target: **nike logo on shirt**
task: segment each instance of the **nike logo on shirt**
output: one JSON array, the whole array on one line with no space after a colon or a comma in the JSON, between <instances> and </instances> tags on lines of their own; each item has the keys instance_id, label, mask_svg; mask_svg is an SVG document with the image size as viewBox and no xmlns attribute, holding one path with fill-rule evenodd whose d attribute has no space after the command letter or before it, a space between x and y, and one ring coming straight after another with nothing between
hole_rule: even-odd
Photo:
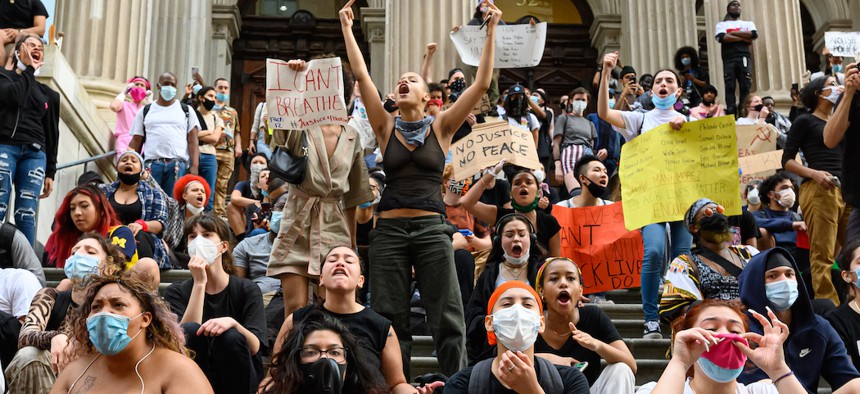
<instances>
[{"instance_id":1,"label":"nike logo on shirt","mask_svg":"<svg viewBox=\"0 0 860 394\"><path fill-rule=\"evenodd\" d=\"M807 348L800 351L799 356L800 357L802 358L806 356L810 353L811 353L811 349L809 348Z\"/></svg>"}]
</instances>

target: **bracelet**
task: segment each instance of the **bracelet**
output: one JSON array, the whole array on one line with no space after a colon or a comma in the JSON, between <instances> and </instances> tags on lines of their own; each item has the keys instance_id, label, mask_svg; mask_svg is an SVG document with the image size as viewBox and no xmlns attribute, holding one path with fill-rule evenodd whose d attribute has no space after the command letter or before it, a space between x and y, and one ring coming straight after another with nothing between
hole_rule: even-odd
<instances>
[{"instance_id":1,"label":"bracelet","mask_svg":"<svg viewBox=\"0 0 860 394\"><path fill-rule=\"evenodd\" d=\"M790 376L794 375L794 373L793 371L789 371L789 372L781 376L773 381L773 385L775 386L783 379Z\"/></svg>"},{"instance_id":2,"label":"bracelet","mask_svg":"<svg viewBox=\"0 0 860 394\"><path fill-rule=\"evenodd\" d=\"M139 219L134 222L136 223L140 225L141 225L143 231L148 232L148 226L146 222L142 219Z\"/></svg>"}]
</instances>

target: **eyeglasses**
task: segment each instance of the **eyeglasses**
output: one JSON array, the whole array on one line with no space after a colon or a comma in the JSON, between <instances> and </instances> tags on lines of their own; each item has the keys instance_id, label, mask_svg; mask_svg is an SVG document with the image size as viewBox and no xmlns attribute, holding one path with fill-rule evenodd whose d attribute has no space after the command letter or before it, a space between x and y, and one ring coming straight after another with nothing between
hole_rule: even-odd
<instances>
[{"instance_id":1,"label":"eyeglasses","mask_svg":"<svg viewBox=\"0 0 860 394\"><path fill-rule=\"evenodd\" d=\"M303 363L311 363L317 361L322 357L322 354L326 354L326 357L331 359L338 363L346 363L346 349L341 347L335 347L325 350L309 347L305 347L300 350L300 358Z\"/></svg>"}]
</instances>

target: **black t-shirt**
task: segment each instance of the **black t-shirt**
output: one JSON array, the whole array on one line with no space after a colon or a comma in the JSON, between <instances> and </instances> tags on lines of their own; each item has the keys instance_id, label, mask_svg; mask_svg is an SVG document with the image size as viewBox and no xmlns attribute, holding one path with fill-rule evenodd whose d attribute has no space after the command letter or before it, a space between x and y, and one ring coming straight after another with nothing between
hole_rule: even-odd
<instances>
[{"instance_id":1,"label":"black t-shirt","mask_svg":"<svg viewBox=\"0 0 860 394\"><path fill-rule=\"evenodd\" d=\"M319 306L320 310L342 322L357 339L360 345L365 349L366 359L359 362L370 364L370 370L380 372L379 381L385 381L382 371L382 355L391 325L390 321L368 307L359 312L351 314L341 314L330 312ZM317 305L310 305L293 312L293 327L297 327L313 310L317 309Z\"/></svg>"},{"instance_id":2,"label":"black t-shirt","mask_svg":"<svg viewBox=\"0 0 860 394\"><path fill-rule=\"evenodd\" d=\"M0 29L10 28L19 29L25 29L33 27L34 17L39 16L43 16L48 17L48 12L40 0L2 0L0 3Z\"/></svg>"},{"instance_id":3,"label":"black t-shirt","mask_svg":"<svg viewBox=\"0 0 860 394\"><path fill-rule=\"evenodd\" d=\"M731 245L742 245L746 239L757 238L761 236L755 217L752 213L744 209L741 215L728 216L728 220L732 237Z\"/></svg>"},{"instance_id":4,"label":"black t-shirt","mask_svg":"<svg viewBox=\"0 0 860 394\"><path fill-rule=\"evenodd\" d=\"M205 294L202 317L202 323L214 318L231 317L258 338L260 342L261 350L266 347L266 324L261 292L258 286L250 280L230 275L228 285L224 290L217 294ZM184 281L174 283L166 289L164 296L165 301L169 304L172 311L180 321L189 303L193 285L193 278ZM261 355L262 351L256 354Z\"/></svg>"},{"instance_id":5,"label":"black t-shirt","mask_svg":"<svg viewBox=\"0 0 860 394\"><path fill-rule=\"evenodd\" d=\"M584 373L590 385L594 384L602 371L601 358L596 352L589 350L582 346L571 337L564 343L560 349L555 349L545 342L542 335L539 335L535 344L535 353L549 353L563 357L571 357L581 362L588 362L588 366ZM579 308L580 318L576 328L607 344L623 339L609 317L598 306L585 306ZM545 331L543 335L552 335L550 331Z\"/></svg>"},{"instance_id":6,"label":"black t-shirt","mask_svg":"<svg viewBox=\"0 0 860 394\"><path fill-rule=\"evenodd\" d=\"M860 371L860 314L854 311L848 302L842 304L836 309L829 312L826 317L843 341L854 366Z\"/></svg>"},{"instance_id":7,"label":"black t-shirt","mask_svg":"<svg viewBox=\"0 0 860 394\"><path fill-rule=\"evenodd\" d=\"M589 394L589 389L588 382L584 375L577 368L555 365L562 379L565 394ZM468 367L454 374L438 392L447 394L452 393L468 393L470 379L473 367ZM515 391L505 388L493 374L490 373L489 392L496 393L516 393ZM535 363L536 376L540 376L540 371L539 364Z\"/></svg>"},{"instance_id":8,"label":"black t-shirt","mask_svg":"<svg viewBox=\"0 0 860 394\"><path fill-rule=\"evenodd\" d=\"M553 237L560 231L560 225L555 217L545 213L541 210L537 210L536 222L537 238L538 244L546 250L549 251L549 240ZM496 224L503 216L513 213L518 213L513 209L497 207Z\"/></svg>"},{"instance_id":9,"label":"black t-shirt","mask_svg":"<svg viewBox=\"0 0 860 394\"><path fill-rule=\"evenodd\" d=\"M807 113L799 116L793 123L788 133L782 158L782 165L796 157L798 150L802 151L809 167L815 170L826 171L835 176L842 178L843 154L843 148L844 142L832 149L824 145L823 134L826 122L816 116Z\"/></svg>"},{"instance_id":10,"label":"black t-shirt","mask_svg":"<svg viewBox=\"0 0 860 394\"><path fill-rule=\"evenodd\" d=\"M262 201L263 197L261 193L259 197L254 197L251 189L249 181L240 181L235 184L234 191L240 191L242 197L250 199L253 199Z\"/></svg>"},{"instance_id":11,"label":"black t-shirt","mask_svg":"<svg viewBox=\"0 0 860 394\"><path fill-rule=\"evenodd\" d=\"M500 207L505 205L510 202L511 187L509 181L502 179L498 179L492 189L486 189L483 193L479 201L486 204Z\"/></svg>"},{"instance_id":12,"label":"black t-shirt","mask_svg":"<svg viewBox=\"0 0 860 394\"><path fill-rule=\"evenodd\" d=\"M854 154L845 154L843 160L843 171L842 187L843 199L854 207L860 207L860 155L855 153L860 152L860 96L855 95L849 115L850 125L846 131L843 142L844 152L850 152Z\"/></svg>"}]
</instances>

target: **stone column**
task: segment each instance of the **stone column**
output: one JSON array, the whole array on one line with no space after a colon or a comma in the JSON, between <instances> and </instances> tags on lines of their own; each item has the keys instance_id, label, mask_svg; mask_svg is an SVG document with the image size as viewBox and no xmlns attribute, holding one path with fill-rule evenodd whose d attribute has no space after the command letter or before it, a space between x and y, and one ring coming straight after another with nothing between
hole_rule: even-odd
<instances>
[{"instance_id":1,"label":"stone column","mask_svg":"<svg viewBox=\"0 0 860 394\"><path fill-rule=\"evenodd\" d=\"M596 15L589 31L592 41L592 46L597 49L598 53L597 62L602 63L603 55L610 52L621 50L621 16L616 14L609 14L605 15Z\"/></svg>"},{"instance_id":2,"label":"stone column","mask_svg":"<svg viewBox=\"0 0 860 394\"><path fill-rule=\"evenodd\" d=\"M428 1L424 0L387 0L386 5L386 26L389 28L385 31L386 45L384 80L375 81L383 95L390 91L401 74L411 71L420 73L424 53L428 42L435 42L439 44L433 64L433 80L436 81L447 76L447 71L456 66L462 65L457 52L448 35L454 25L465 25L471 18L475 3L473 1L451 0Z\"/></svg>"},{"instance_id":3,"label":"stone column","mask_svg":"<svg viewBox=\"0 0 860 394\"><path fill-rule=\"evenodd\" d=\"M760 37L754 43L752 52L753 62L753 85L751 93L761 96L773 96L780 111L787 111L790 105L790 90L792 83L800 82L802 73L807 69L803 52L803 44L799 2L791 0L773 0L768 2L755 2L749 1L742 3L742 19L754 21ZM705 15L708 33L709 63L711 81L721 93L725 92L720 44L714 38L716 24L724 19L726 12L726 2L722 0L704 0Z\"/></svg>"},{"instance_id":4,"label":"stone column","mask_svg":"<svg viewBox=\"0 0 860 394\"><path fill-rule=\"evenodd\" d=\"M669 68L674 69L673 60L675 52L681 47L688 46L697 47L695 2L687 0L666 0L656 1L624 0L621 6L621 33L622 39L620 57L623 64L633 66L639 75L646 73L655 73L658 69Z\"/></svg>"},{"instance_id":5,"label":"stone column","mask_svg":"<svg viewBox=\"0 0 860 394\"><path fill-rule=\"evenodd\" d=\"M232 54L233 42L238 36L240 31L241 17L239 10L236 4L238 0L215 0L212 9L212 36L211 49L208 55L207 63L212 69L207 72L206 79L207 83L213 83L216 78L225 78L229 80L231 75Z\"/></svg>"},{"instance_id":6,"label":"stone column","mask_svg":"<svg viewBox=\"0 0 860 394\"><path fill-rule=\"evenodd\" d=\"M94 0L90 1L58 0L56 7L58 31L65 34L63 50L72 67L80 76L83 84L99 108L106 108L119 91L126 85L125 80L134 75L143 75L155 83L158 75L166 71L174 72L182 86L190 80L190 69L191 65L203 67L208 66L206 53L212 49L208 42L211 35L211 0ZM211 70L202 69L203 77L210 78Z\"/></svg>"},{"instance_id":7,"label":"stone column","mask_svg":"<svg viewBox=\"0 0 860 394\"><path fill-rule=\"evenodd\" d=\"M388 56L386 56L386 12L384 0L371 0L369 3L370 7L364 7L360 9L361 21L361 25L365 38L368 43L370 64L369 71L371 75L371 79L378 84L383 84L387 79L386 75ZM382 89L382 85L377 87Z\"/></svg>"}]
</instances>

